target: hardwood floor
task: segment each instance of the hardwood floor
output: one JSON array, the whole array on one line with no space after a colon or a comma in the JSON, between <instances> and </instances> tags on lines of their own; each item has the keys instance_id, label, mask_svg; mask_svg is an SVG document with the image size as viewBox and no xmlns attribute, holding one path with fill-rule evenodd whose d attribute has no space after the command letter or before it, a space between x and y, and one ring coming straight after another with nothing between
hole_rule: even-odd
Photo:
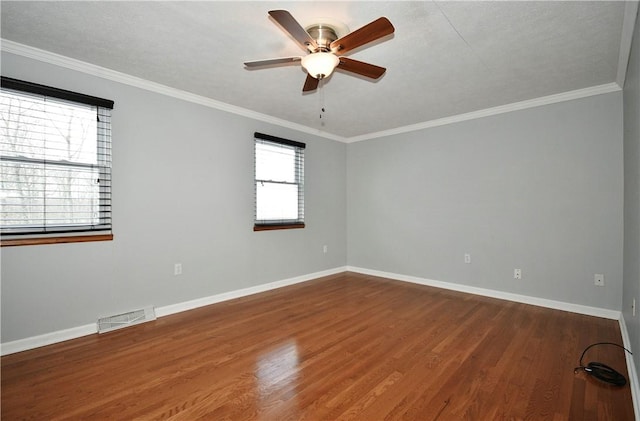
<instances>
[{"instance_id":1,"label":"hardwood floor","mask_svg":"<svg viewBox=\"0 0 640 421\"><path fill-rule=\"evenodd\" d=\"M634 416L629 385L618 389L573 371L584 348L597 341L622 342L617 321L592 317L350 273L345 273L161 318L156 321L101 335L94 335L1 358L1 419L56 419L287 420L379 420L384 419L437 420L633 420ZM604 362L627 375L624 352L615 346L592 347L584 360Z\"/></svg>"}]
</instances>

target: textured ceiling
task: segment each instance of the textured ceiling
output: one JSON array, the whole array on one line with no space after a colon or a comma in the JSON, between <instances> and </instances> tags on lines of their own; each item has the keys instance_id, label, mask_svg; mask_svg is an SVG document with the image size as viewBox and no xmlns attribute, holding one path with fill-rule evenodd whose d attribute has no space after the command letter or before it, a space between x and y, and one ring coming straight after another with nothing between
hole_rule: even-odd
<instances>
[{"instance_id":1,"label":"textured ceiling","mask_svg":"<svg viewBox=\"0 0 640 421\"><path fill-rule=\"evenodd\" d=\"M346 139L498 106L615 82L618 72L625 2L520 2L217 2L12 2L2 1L1 38L114 70L338 136ZM323 16L340 21L353 31L381 16L386 16L396 28L395 34L346 54L350 57L387 68L387 73L376 82L337 71L328 79L322 91L305 94L301 92L305 74L299 64L253 70L244 69L243 61L304 54L299 46L269 18L267 11L285 8L305 27ZM326 110L322 125L319 118L321 104Z\"/></svg>"}]
</instances>

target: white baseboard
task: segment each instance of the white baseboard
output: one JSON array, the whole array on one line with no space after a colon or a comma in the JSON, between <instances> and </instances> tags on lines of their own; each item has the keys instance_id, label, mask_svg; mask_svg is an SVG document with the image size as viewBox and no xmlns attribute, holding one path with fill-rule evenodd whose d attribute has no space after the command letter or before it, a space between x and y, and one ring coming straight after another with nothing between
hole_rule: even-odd
<instances>
[{"instance_id":1,"label":"white baseboard","mask_svg":"<svg viewBox=\"0 0 640 421\"><path fill-rule=\"evenodd\" d=\"M4 343L0 344L0 355L7 355L52 344L69 340L92 334L97 333L97 324L95 323L85 325L57 331L40 335L27 338Z\"/></svg>"},{"instance_id":2,"label":"white baseboard","mask_svg":"<svg viewBox=\"0 0 640 421\"><path fill-rule=\"evenodd\" d=\"M635 417L636 421L640 420L640 386L638 380L638 376L635 364L632 356L627 352L625 352L626 361L634 409ZM623 314L621 314L619 320L620 329L624 347L633 352L638 351L633 349L628 333Z\"/></svg>"},{"instance_id":3,"label":"white baseboard","mask_svg":"<svg viewBox=\"0 0 640 421\"><path fill-rule=\"evenodd\" d=\"M407 282L461 292L489 297L560 310L615 320L619 320L622 312L613 310L587 306L547 299L511 293L495 290L464 285L393 273L350 266L346 266L348 271Z\"/></svg>"},{"instance_id":4,"label":"white baseboard","mask_svg":"<svg viewBox=\"0 0 640 421\"><path fill-rule=\"evenodd\" d=\"M347 271L354 272L451 290L529 304L610 319L617 320L621 319L621 312L617 311L592 307L493 290L392 273L350 266L345 266L268 283L165 306L154 309L158 318L216 303L271 290ZM7 355L97 333L97 325L94 323L44 334L0 344L0 355Z\"/></svg>"},{"instance_id":5,"label":"white baseboard","mask_svg":"<svg viewBox=\"0 0 640 421\"><path fill-rule=\"evenodd\" d=\"M259 293L307 281L322 277L344 272L347 270L345 266L268 283L233 291L231 291L189 301L156 308L155 310L157 318L181 312L216 303ZM57 331L0 344L0 355L7 355L36 348L61 342L97 333L97 324L94 323Z\"/></svg>"},{"instance_id":6,"label":"white baseboard","mask_svg":"<svg viewBox=\"0 0 640 421\"><path fill-rule=\"evenodd\" d=\"M322 277L344 272L346 271L346 267L341 267L319 272L318 272L278 281L214 295L176 304L156 308L156 313L157 317L161 317L185 311L220 302L255 294L307 281Z\"/></svg>"}]
</instances>

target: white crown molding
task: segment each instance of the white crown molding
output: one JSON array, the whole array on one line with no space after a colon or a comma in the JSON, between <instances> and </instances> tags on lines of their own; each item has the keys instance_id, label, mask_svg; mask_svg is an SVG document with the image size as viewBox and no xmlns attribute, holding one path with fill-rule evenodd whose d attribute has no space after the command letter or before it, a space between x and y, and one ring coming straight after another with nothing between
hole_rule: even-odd
<instances>
[{"instance_id":1,"label":"white crown molding","mask_svg":"<svg viewBox=\"0 0 640 421\"><path fill-rule=\"evenodd\" d=\"M488 297L543 307L614 320L619 320L622 312L613 310L587 306L559 301L505 292L501 291L458 284L399 274L351 266L347 266L347 270L353 272L423 285Z\"/></svg>"},{"instance_id":2,"label":"white crown molding","mask_svg":"<svg viewBox=\"0 0 640 421\"><path fill-rule=\"evenodd\" d=\"M476 111L442 118L396 128L347 138L296 123L246 109L157 83L54 53L0 38L0 49L6 52L99 77L172 97L227 112L336 141L347 143L351 143L410 132L521 110L613 92L621 91L621 85L615 82L504 105ZM633 33L633 22L626 24L625 28L630 26ZM628 4L624 12L631 8ZM625 22L629 21L625 13ZM628 51L625 59L628 61ZM637 12L637 2L635 6Z\"/></svg>"},{"instance_id":3,"label":"white crown molding","mask_svg":"<svg viewBox=\"0 0 640 421\"><path fill-rule=\"evenodd\" d=\"M619 91L622 89L616 82L610 83L547 96L485 109L467 113L442 118L388 130L348 138L346 142L350 143L367 140L421 130L429 128L451 124L521 110L577 99Z\"/></svg>"},{"instance_id":4,"label":"white crown molding","mask_svg":"<svg viewBox=\"0 0 640 421\"><path fill-rule=\"evenodd\" d=\"M341 142L346 142L345 138L292 122L260 113L171 87L92 64L8 40L0 39L0 49L3 51L83 73L172 97L260 121Z\"/></svg>"},{"instance_id":5,"label":"white crown molding","mask_svg":"<svg viewBox=\"0 0 640 421\"><path fill-rule=\"evenodd\" d=\"M634 361L633 356L625 351L625 355L630 387L632 394L632 398L636 420L640 420L640 389L636 367ZM625 320L623 314L621 313L619 320L620 329L624 347L633 352L634 350L630 340Z\"/></svg>"},{"instance_id":6,"label":"white crown molding","mask_svg":"<svg viewBox=\"0 0 640 421\"><path fill-rule=\"evenodd\" d=\"M156 308L155 311L158 318L208 305L217 303L275 289L323 277L345 272L346 266L326 270L246 288L218 294L189 301ZM57 331L22 339L0 344L0 355L3 356L65 341L97 333L97 323L85 325Z\"/></svg>"},{"instance_id":7,"label":"white crown molding","mask_svg":"<svg viewBox=\"0 0 640 421\"><path fill-rule=\"evenodd\" d=\"M618 66L616 82L622 89L624 87L631 49L634 31L638 13L638 1L625 1L625 5L621 35Z\"/></svg>"}]
</instances>

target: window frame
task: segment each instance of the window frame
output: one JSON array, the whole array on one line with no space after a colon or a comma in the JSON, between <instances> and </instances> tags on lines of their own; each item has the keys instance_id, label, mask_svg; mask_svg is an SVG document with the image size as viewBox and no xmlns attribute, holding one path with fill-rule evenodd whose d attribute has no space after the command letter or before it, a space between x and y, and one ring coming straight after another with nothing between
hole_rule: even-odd
<instances>
[{"instance_id":1,"label":"window frame","mask_svg":"<svg viewBox=\"0 0 640 421\"><path fill-rule=\"evenodd\" d=\"M305 228L304 213L304 152L306 148L306 144L301 142L285 139L267 134L256 132L254 134L254 224L253 231L261 231ZM298 187L298 217L295 219L258 219L258 182L264 182L274 183L277 181L258 179L257 174L257 146L260 144L269 144L282 147L288 149L293 149L295 153L294 164L295 182L286 184L296 184Z\"/></svg>"},{"instance_id":2,"label":"window frame","mask_svg":"<svg viewBox=\"0 0 640 421\"><path fill-rule=\"evenodd\" d=\"M0 232L0 246L18 246L27 245L98 241L109 241L113 239L111 217L111 147L112 143L110 114L114 105L113 101L84 94L2 76L0 85L3 91L29 94L85 105L96 106L96 139L99 157L99 162L94 166L99 172L100 181L104 177L108 177L108 187L100 185L99 192L99 222L96 226L91 224L71 226L60 225L49 227L42 225L34 226L33 230L28 229ZM65 167L73 168L87 167L82 163L71 163L60 161ZM15 158L5 157L6 162L19 162L22 158ZM43 166L49 165L47 159L37 160L32 161L41 161ZM59 161L50 161L53 166ZM6 231L3 225L1 231Z\"/></svg>"}]
</instances>

